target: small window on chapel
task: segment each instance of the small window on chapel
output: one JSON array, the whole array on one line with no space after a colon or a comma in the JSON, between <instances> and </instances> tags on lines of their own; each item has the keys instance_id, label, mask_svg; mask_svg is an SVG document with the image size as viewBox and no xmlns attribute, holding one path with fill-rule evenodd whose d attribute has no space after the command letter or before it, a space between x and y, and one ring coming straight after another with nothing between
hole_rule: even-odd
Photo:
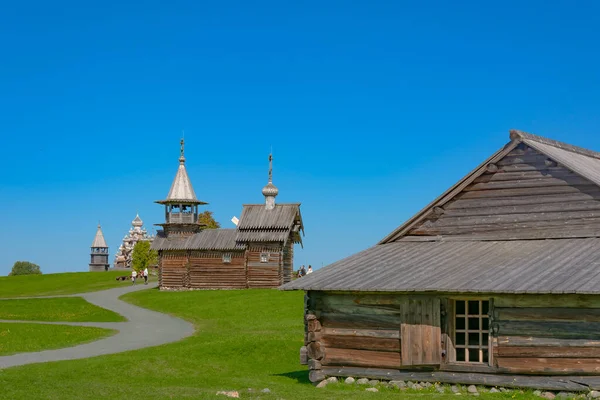
<instances>
[{"instance_id":1,"label":"small window on chapel","mask_svg":"<svg viewBox=\"0 0 600 400\"><path fill-rule=\"evenodd\" d=\"M488 345L489 341L489 301L485 300L455 300L454 333L455 361L461 363L489 363Z\"/></svg>"},{"instance_id":2,"label":"small window on chapel","mask_svg":"<svg viewBox=\"0 0 600 400\"><path fill-rule=\"evenodd\" d=\"M269 253L267 252L262 252L260 255L260 261L261 263L265 263L269 262Z\"/></svg>"},{"instance_id":3,"label":"small window on chapel","mask_svg":"<svg viewBox=\"0 0 600 400\"><path fill-rule=\"evenodd\" d=\"M224 253L222 256L222 262L227 264L230 263L231 263L231 259L232 257L231 253Z\"/></svg>"}]
</instances>

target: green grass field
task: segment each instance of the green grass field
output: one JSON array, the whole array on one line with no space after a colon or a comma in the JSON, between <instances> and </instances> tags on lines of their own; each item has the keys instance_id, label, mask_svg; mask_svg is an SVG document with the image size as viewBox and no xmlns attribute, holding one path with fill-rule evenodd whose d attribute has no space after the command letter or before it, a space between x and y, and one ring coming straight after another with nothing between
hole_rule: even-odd
<instances>
[{"instance_id":1,"label":"green grass field","mask_svg":"<svg viewBox=\"0 0 600 400\"><path fill-rule=\"evenodd\" d=\"M127 320L120 315L92 304L80 297L60 297L58 298L53 298L5 300L0 300L0 320L54 321L77 322L119 322Z\"/></svg>"},{"instance_id":2,"label":"green grass field","mask_svg":"<svg viewBox=\"0 0 600 400\"><path fill-rule=\"evenodd\" d=\"M303 293L272 290L167 292L148 290L125 295L124 299L138 305L185 318L194 323L198 330L195 335L176 343L124 353L87 359L25 366L7 369L0 372L0 399L95 399L99 398L122 399L166 399L227 398L215 395L218 390L237 390L242 398L283 399L360 399L364 398L385 399L444 399L457 398L454 394L438 394L433 391L405 392L380 387L380 393L366 393L363 387L336 384L317 390L308 380L306 367L299 365L299 350L303 341ZM518 399L535 398L530 392L521 393L514 391L500 394L481 394L482 399ZM268 394L259 392L266 387L272 392Z\"/></svg>"},{"instance_id":3,"label":"green grass field","mask_svg":"<svg viewBox=\"0 0 600 400\"><path fill-rule=\"evenodd\" d=\"M96 272L66 273L39 275L17 276L4 276L0 277L0 298L59 295L72 294L95 291L117 287L128 284L127 282L115 281L116 276L128 275L128 271L110 271L106 272Z\"/></svg>"},{"instance_id":4,"label":"green grass field","mask_svg":"<svg viewBox=\"0 0 600 400\"><path fill-rule=\"evenodd\" d=\"M20 323L0 323L0 356L8 355L17 353L30 352L68 347L88 342L112 335L117 332L113 330L90 327L82 327L59 325L52 325ZM0 398L4 395L0 392Z\"/></svg>"}]
</instances>

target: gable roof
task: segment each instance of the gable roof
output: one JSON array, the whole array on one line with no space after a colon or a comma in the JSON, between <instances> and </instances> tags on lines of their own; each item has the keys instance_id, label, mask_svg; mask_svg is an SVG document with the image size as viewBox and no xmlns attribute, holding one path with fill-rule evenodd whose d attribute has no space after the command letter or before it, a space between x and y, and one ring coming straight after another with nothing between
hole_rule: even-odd
<instances>
[{"instance_id":1,"label":"gable roof","mask_svg":"<svg viewBox=\"0 0 600 400\"><path fill-rule=\"evenodd\" d=\"M97 231L92 244L91 247L94 248L108 248L101 228L101 227L100 223L97 227Z\"/></svg>"},{"instance_id":2,"label":"gable roof","mask_svg":"<svg viewBox=\"0 0 600 400\"><path fill-rule=\"evenodd\" d=\"M509 133L512 140L430 204L373 247L322 268L307 276L282 286L283 290L398 291L406 292L493 293L575 293L600 294L600 225L598 221L599 196L595 186L600 186L600 153L514 130ZM536 235L524 231L519 224L513 224L512 229L502 240L486 238L484 232L457 239L443 235L431 237L405 236L416 226L431 216L446 213L442 206L455 206L459 203L447 204L484 174L495 174L497 163L510 153L509 163L524 163L522 157L531 157L529 150L536 153L535 160L547 166L580 176L586 187L593 186L596 194L592 196L574 187L575 195L591 199L593 210L587 215L579 209L578 218L585 222L575 227L576 235L570 236L561 231L573 221L565 219ZM497 223L501 218L493 214L494 208L483 208L478 217L485 224ZM539 210L534 192L529 182L524 189L515 189L528 194L530 206ZM467 197L471 203L481 201L475 197ZM469 217L453 217L463 223ZM522 144L526 149L525 153L516 148ZM546 185L546 178L541 178L541 185ZM546 233L552 229L552 237ZM458 201L465 201L463 195ZM545 215L541 209L538 214Z\"/></svg>"},{"instance_id":3,"label":"gable roof","mask_svg":"<svg viewBox=\"0 0 600 400\"><path fill-rule=\"evenodd\" d=\"M381 240L379 244L389 243L399 239L434 210L434 207L440 207L444 205L485 172L489 164L496 163L517 147L520 143L524 143L574 172L600 186L600 153L517 130L510 130L511 141L495 153L440 196L412 217Z\"/></svg>"},{"instance_id":4,"label":"gable roof","mask_svg":"<svg viewBox=\"0 0 600 400\"><path fill-rule=\"evenodd\" d=\"M265 204L247 204L243 206L243 210L237 228L238 232L237 236L237 240L243 242L286 242L292 232L296 229L297 234L294 240L301 243L300 233L303 229L302 218L300 212L300 203L281 203L275 205L274 209L266 209Z\"/></svg>"}]
</instances>

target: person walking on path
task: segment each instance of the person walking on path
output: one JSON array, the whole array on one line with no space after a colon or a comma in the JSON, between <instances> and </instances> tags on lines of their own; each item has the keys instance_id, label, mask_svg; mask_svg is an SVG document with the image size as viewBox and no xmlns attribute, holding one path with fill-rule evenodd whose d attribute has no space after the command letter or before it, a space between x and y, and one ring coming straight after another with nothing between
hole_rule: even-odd
<instances>
[{"instance_id":1,"label":"person walking on path","mask_svg":"<svg viewBox=\"0 0 600 400\"><path fill-rule=\"evenodd\" d=\"M133 268L131 275L132 285L134 285L136 280L137 275L137 271L134 269Z\"/></svg>"},{"instance_id":2,"label":"person walking on path","mask_svg":"<svg viewBox=\"0 0 600 400\"><path fill-rule=\"evenodd\" d=\"M148 268L146 267L143 272L144 282L145 285L149 284L148 283Z\"/></svg>"}]
</instances>

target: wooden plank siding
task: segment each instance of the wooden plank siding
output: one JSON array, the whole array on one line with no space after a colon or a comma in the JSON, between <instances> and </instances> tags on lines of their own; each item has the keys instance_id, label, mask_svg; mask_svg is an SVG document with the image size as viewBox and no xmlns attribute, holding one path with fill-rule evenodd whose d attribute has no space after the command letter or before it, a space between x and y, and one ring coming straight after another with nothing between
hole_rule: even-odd
<instances>
[{"instance_id":1,"label":"wooden plank siding","mask_svg":"<svg viewBox=\"0 0 600 400\"><path fill-rule=\"evenodd\" d=\"M444 235L449 238L470 237L476 236L483 239L537 238L541 235L547 237L578 237L595 236L600 230L600 190L596 184L549 160L547 156L522 143L497 162L490 172L486 172L477 178L447 203L433 209L429 216L418 225L412 228L402 240L409 241L416 237L422 237Z\"/></svg>"},{"instance_id":2,"label":"wooden plank siding","mask_svg":"<svg viewBox=\"0 0 600 400\"><path fill-rule=\"evenodd\" d=\"M290 239L285 247L280 243L256 243L244 250L212 250L208 251L184 250L162 250L159 254L159 284L160 288L177 289L234 289L257 288L276 288L292 278L293 264L293 243ZM226 252L231 255L231 263L223 263L223 256ZM268 253L268 262L262 262L261 253Z\"/></svg>"},{"instance_id":3,"label":"wooden plank siding","mask_svg":"<svg viewBox=\"0 0 600 400\"><path fill-rule=\"evenodd\" d=\"M231 255L231 263L223 263L223 253L219 252L191 252L190 257L189 280L191 288L220 289L242 289L247 287L244 252L229 252Z\"/></svg>"},{"instance_id":4,"label":"wooden plank siding","mask_svg":"<svg viewBox=\"0 0 600 400\"><path fill-rule=\"evenodd\" d=\"M591 375L600 374L600 297L589 295L560 295L548 296L522 295L520 296L497 296L493 313L498 329L498 346L496 356L496 364L500 372L542 375L566 375L570 374Z\"/></svg>"},{"instance_id":5,"label":"wooden plank siding","mask_svg":"<svg viewBox=\"0 0 600 400\"><path fill-rule=\"evenodd\" d=\"M305 347L312 378L321 379L337 368L353 368L357 376L366 376L374 369L422 371L424 366L431 370L443 371L557 376L570 375L600 375L600 296L588 295L555 296L539 295L466 295L458 297L469 299L488 299L490 307L489 316L490 324L489 363L455 362L452 356L452 322L455 310L451 306L454 295L436 296L400 293L373 293L309 291L306 298ZM450 356L442 357L444 348Z\"/></svg>"},{"instance_id":6,"label":"wooden plank siding","mask_svg":"<svg viewBox=\"0 0 600 400\"><path fill-rule=\"evenodd\" d=\"M263 244L256 244L246 250L247 268L247 283L249 288L272 288L281 285L283 281L283 274L282 267L283 259L281 246L276 246L267 243ZM261 262L261 253L268 253L268 262Z\"/></svg>"}]
</instances>

